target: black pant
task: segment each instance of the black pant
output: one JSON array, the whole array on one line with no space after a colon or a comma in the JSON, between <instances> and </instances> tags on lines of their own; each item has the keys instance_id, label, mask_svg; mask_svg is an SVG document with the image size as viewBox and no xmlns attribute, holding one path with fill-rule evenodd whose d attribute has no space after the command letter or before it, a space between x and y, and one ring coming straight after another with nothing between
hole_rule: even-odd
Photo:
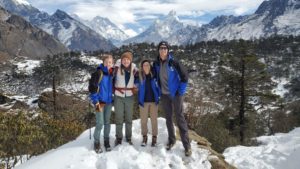
<instances>
[{"instance_id":1,"label":"black pant","mask_svg":"<svg viewBox=\"0 0 300 169\"><path fill-rule=\"evenodd\" d=\"M179 96L178 94L174 97L173 98L169 95L164 95L164 93L161 97L161 101L163 109L166 115L166 123L168 131L168 136L169 142L174 143L176 141L172 115L173 115L174 112L175 114L177 125L178 126L181 138L184 148L187 149L191 147L189 140L188 133L188 128L187 123L184 117L183 110L183 96Z\"/></svg>"}]
</instances>

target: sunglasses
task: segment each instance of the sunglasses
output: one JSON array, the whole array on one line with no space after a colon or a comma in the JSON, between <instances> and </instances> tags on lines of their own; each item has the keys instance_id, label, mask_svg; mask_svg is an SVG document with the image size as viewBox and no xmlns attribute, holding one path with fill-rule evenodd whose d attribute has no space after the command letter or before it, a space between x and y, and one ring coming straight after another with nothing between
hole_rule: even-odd
<instances>
[{"instance_id":1,"label":"sunglasses","mask_svg":"<svg viewBox=\"0 0 300 169\"><path fill-rule=\"evenodd\" d=\"M168 48L166 47L159 47L159 50L168 50Z\"/></svg>"}]
</instances>

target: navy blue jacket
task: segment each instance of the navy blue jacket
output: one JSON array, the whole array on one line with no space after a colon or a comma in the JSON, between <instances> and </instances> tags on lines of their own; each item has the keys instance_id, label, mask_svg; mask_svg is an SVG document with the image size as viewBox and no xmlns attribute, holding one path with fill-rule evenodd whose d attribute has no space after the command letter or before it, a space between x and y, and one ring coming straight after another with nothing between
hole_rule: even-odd
<instances>
[{"instance_id":1,"label":"navy blue jacket","mask_svg":"<svg viewBox=\"0 0 300 169\"><path fill-rule=\"evenodd\" d=\"M188 74L182 65L178 62L174 60L172 55L170 54L169 54L167 59L168 65L168 85L170 94L173 98L177 93L180 95L184 95L187 89L188 78ZM158 79L158 83L161 88L160 81L160 76L159 78L160 72L160 63L161 61L159 57L158 57L153 66L154 66L156 77Z\"/></svg>"},{"instance_id":2,"label":"navy blue jacket","mask_svg":"<svg viewBox=\"0 0 300 169\"><path fill-rule=\"evenodd\" d=\"M93 104L96 104L97 102L108 103L112 103L113 97L112 99L112 94L113 86L112 79L113 79L112 75L110 75L107 67L106 67L102 64L100 64L97 68L97 69L101 69L103 73L102 79L98 87L99 87L99 91L98 93L94 93L89 95L91 100L92 100Z\"/></svg>"},{"instance_id":3,"label":"navy blue jacket","mask_svg":"<svg viewBox=\"0 0 300 169\"><path fill-rule=\"evenodd\" d=\"M145 95L146 91L144 90L146 90L145 86L146 82L146 77L142 80L144 81L139 80L139 84L138 97L139 105L144 106ZM159 102L160 90L158 86L157 80L153 77L152 76L150 83L151 81L151 87L154 94L154 98L157 105Z\"/></svg>"}]
</instances>

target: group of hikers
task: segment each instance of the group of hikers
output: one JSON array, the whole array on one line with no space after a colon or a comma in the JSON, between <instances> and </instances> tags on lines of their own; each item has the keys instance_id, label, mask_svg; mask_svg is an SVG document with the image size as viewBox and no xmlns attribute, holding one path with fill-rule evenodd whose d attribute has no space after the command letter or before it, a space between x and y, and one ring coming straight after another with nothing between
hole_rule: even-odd
<instances>
[{"instance_id":1,"label":"group of hikers","mask_svg":"<svg viewBox=\"0 0 300 169\"><path fill-rule=\"evenodd\" d=\"M168 134L168 141L166 149L169 150L174 146L176 141L172 115L175 114L177 124L185 151L184 152L186 156L191 156L192 152L188 132L188 127L183 112L183 96L186 91L188 79L188 74L182 65L177 61L173 57L169 52L169 44L165 41L161 41L158 45L158 55L157 59L153 61L146 59L142 61L138 69L133 62L133 53L129 51L122 52L120 60L119 58L115 63L112 55L105 55L103 62L97 68L97 72L93 73L89 84L90 98L95 107L96 117L96 126L94 132L94 150L98 153L102 152L100 141L100 133L104 125L104 146L106 151L112 151L109 140L111 111L113 103L115 111L116 137L115 142L115 146L122 144L123 136L123 124L125 121L125 138L127 143L132 145L132 119L134 107L134 94L138 93L138 101L140 113L142 142L140 146L146 146L148 138L147 136L148 130L147 126L148 116L150 114L152 130L152 138L151 147L157 146L158 125L157 121L158 113L158 104L160 103L166 116L166 123Z\"/></svg>"}]
</instances>

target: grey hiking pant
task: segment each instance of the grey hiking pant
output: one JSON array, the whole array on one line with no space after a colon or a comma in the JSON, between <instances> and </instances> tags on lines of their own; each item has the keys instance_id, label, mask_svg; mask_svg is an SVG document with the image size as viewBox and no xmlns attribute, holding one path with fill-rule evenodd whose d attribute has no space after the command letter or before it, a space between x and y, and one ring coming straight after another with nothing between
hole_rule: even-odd
<instances>
[{"instance_id":1,"label":"grey hiking pant","mask_svg":"<svg viewBox=\"0 0 300 169\"><path fill-rule=\"evenodd\" d=\"M134 96L126 97L115 96L114 99L115 116L116 128L116 137L119 138L123 138L123 134L122 129L123 131L123 124L125 118L125 135L126 139L131 139L132 135L132 120L133 112L134 100Z\"/></svg>"},{"instance_id":2,"label":"grey hiking pant","mask_svg":"<svg viewBox=\"0 0 300 169\"><path fill-rule=\"evenodd\" d=\"M164 113L165 111L166 119L166 123L168 131L168 136L169 142L174 143L176 142L175 131L172 117L174 112L176 119L177 125L179 129L179 131L184 148L187 149L191 147L189 140L187 123L184 117L183 110L183 96L177 95L173 98L169 95L162 94L161 99L162 106Z\"/></svg>"}]
</instances>

